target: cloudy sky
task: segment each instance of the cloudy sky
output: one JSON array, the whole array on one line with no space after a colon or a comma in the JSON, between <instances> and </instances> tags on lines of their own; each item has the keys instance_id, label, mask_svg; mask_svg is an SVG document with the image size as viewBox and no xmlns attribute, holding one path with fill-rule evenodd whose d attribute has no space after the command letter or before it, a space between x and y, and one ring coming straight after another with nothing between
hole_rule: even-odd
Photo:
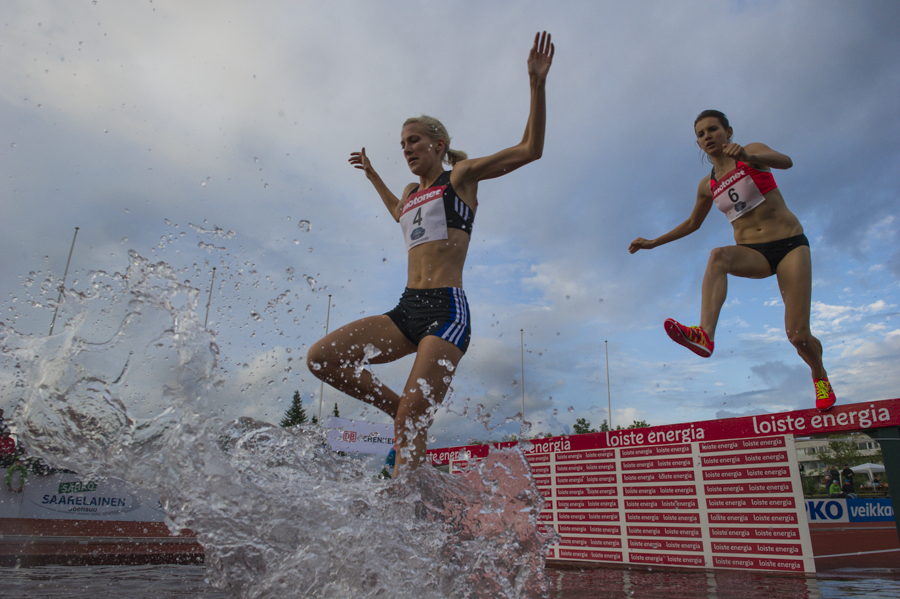
<instances>
[{"instance_id":1,"label":"cloudy sky","mask_svg":"<svg viewBox=\"0 0 900 599\"><path fill-rule=\"evenodd\" d=\"M222 383L215 398L225 416L278 420L296 389L315 407L320 385L304 368L305 349L323 334L331 294L330 328L393 308L406 282L402 235L365 177L347 164L349 153L365 146L375 168L397 194L413 179L399 152L399 127L408 116L429 113L446 123L456 148L481 157L520 140L528 112L527 55L536 30L551 31L557 51L547 84L548 117L544 158L505 177L484 183L464 280L473 315L473 340L433 430L436 446L519 431L506 421L522 409L521 339L524 343L526 417L541 432L562 434L581 416L598 426L611 399L613 425L640 419L665 424L813 406L810 372L785 338L782 305L774 278L759 281L731 280L712 359L703 360L668 340L661 325L668 316L693 325L699 320L700 284L710 248L734 242L727 220L715 210L696 234L660 248L628 255L631 239L661 235L689 216L699 181L709 170L694 142L692 122L701 109L718 108L730 117L738 143L761 141L793 158L794 168L774 173L790 209L801 219L813 250L812 328L825 347L825 363L841 403L900 397L900 259L896 190L900 188L900 4L894 2L780 1L586 2L270 2L143 0L7 1L0 5L0 160L2 317L23 334L46 335L53 311L24 301L41 293L31 279L61 278L75 228L80 227L68 279L76 288L91 270L125 271L129 251L173 266L205 296L216 266L209 325L218 337ZM385 422L386 417L326 388L326 410L338 402L342 416ZM390 386L402 385L411 363L410 358L376 371ZM12 409L15 394L5 393L0 407ZM480 403L490 417L474 416Z\"/></svg>"}]
</instances>

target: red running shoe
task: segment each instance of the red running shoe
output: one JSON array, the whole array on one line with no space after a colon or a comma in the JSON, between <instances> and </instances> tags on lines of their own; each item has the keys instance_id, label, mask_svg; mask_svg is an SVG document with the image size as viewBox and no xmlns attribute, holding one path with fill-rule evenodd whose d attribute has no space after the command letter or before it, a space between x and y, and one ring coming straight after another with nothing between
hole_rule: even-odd
<instances>
[{"instance_id":1,"label":"red running shoe","mask_svg":"<svg viewBox=\"0 0 900 599\"><path fill-rule=\"evenodd\" d=\"M710 357L713 352L714 346L714 342L710 340L707 334L701 327L697 326L687 327L670 318L665 321L664 326L667 333L670 338L677 343L686 347L698 355L705 358Z\"/></svg>"},{"instance_id":2,"label":"red running shoe","mask_svg":"<svg viewBox=\"0 0 900 599\"><path fill-rule=\"evenodd\" d=\"M831 408L836 402L836 396L827 377L824 377L819 379L814 379L814 383L816 394L816 408L821 411L825 411Z\"/></svg>"}]
</instances>

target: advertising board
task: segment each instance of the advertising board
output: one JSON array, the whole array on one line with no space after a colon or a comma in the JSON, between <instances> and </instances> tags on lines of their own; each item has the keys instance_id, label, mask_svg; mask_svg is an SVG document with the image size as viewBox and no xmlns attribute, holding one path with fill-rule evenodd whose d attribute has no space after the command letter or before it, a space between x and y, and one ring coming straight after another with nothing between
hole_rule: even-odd
<instances>
[{"instance_id":1,"label":"advertising board","mask_svg":"<svg viewBox=\"0 0 900 599\"><path fill-rule=\"evenodd\" d=\"M559 543L550 550L550 559L691 567L746 569L812 573L815 568L807 520L822 513L835 522L834 516L882 518L890 506L841 502L810 505L804 501L793 437L900 425L900 400L887 400L839 406L826 413L809 410L673 425L600 432L525 441L520 446L532 468L535 483L547 501L539 519L559 533ZM489 445L437 449L428 451L433 464L449 464L455 472L488 455ZM501 448L517 444L511 442L492 445Z\"/></svg>"}]
</instances>

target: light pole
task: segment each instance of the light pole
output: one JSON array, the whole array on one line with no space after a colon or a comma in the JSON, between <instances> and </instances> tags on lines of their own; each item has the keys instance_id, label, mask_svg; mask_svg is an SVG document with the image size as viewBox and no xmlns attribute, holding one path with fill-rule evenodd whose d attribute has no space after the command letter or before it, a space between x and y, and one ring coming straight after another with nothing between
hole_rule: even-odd
<instances>
[{"instance_id":1,"label":"light pole","mask_svg":"<svg viewBox=\"0 0 900 599\"><path fill-rule=\"evenodd\" d=\"M323 379L320 386L320 403L318 413L318 422L319 426L323 426L322 417L322 411L324 388L324 379ZM326 320L325 335L327 335L329 331L330 315L330 307L332 295L330 293L328 296L328 303Z\"/></svg>"},{"instance_id":2,"label":"light pole","mask_svg":"<svg viewBox=\"0 0 900 599\"><path fill-rule=\"evenodd\" d=\"M521 362L522 380L522 419L524 425L525 419L525 392L524 369L524 334L523 329L520 329Z\"/></svg>"},{"instance_id":3,"label":"light pole","mask_svg":"<svg viewBox=\"0 0 900 599\"><path fill-rule=\"evenodd\" d=\"M216 269L215 265L212 269L211 281L209 293L204 324L204 328L207 328L209 312L211 303L211 298L213 290L215 274L216 273Z\"/></svg>"},{"instance_id":4,"label":"light pole","mask_svg":"<svg viewBox=\"0 0 900 599\"><path fill-rule=\"evenodd\" d=\"M62 298L65 283L75 243L79 229L79 227L75 227L75 231L69 253L64 273L63 279L60 285L58 297L51 324L49 335L53 334L54 327L58 312L59 304Z\"/></svg>"},{"instance_id":5,"label":"light pole","mask_svg":"<svg viewBox=\"0 0 900 599\"><path fill-rule=\"evenodd\" d=\"M608 356L608 341L604 339L606 358L606 373L607 377L608 399L609 430L613 430L612 417L611 408L610 385L609 371Z\"/></svg>"}]
</instances>

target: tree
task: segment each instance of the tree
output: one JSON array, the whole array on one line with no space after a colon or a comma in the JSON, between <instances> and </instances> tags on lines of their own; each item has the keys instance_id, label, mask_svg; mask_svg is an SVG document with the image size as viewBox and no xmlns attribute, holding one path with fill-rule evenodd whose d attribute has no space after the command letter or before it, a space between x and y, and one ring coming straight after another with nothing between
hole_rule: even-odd
<instances>
[{"instance_id":1,"label":"tree","mask_svg":"<svg viewBox=\"0 0 900 599\"><path fill-rule=\"evenodd\" d=\"M573 426L573 434L582 434L594 432L598 432L595 430L590 428L590 422L583 418L578 418Z\"/></svg>"},{"instance_id":2,"label":"tree","mask_svg":"<svg viewBox=\"0 0 900 599\"><path fill-rule=\"evenodd\" d=\"M625 428L627 429L643 428L651 426L644 420L636 420L632 423ZM612 430L609 425L606 419L604 419L601 424L599 431L604 432ZM614 430L623 430L623 426L619 425L618 424Z\"/></svg>"},{"instance_id":3,"label":"tree","mask_svg":"<svg viewBox=\"0 0 900 599\"><path fill-rule=\"evenodd\" d=\"M855 440L841 440L838 438L828 442L828 452L822 456L822 461L828 466L840 467L846 464L852 466L857 465L864 462L863 457Z\"/></svg>"},{"instance_id":4,"label":"tree","mask_svg":"<svg viewBox=\"0 0 900 599\"><path fill-rule=\"evenodd\" d=\"M307 420L306 412L302 405L302 400L299 391L295 391L293 397L292 404L287 410L283 418L279 425L285 428L305 423Z\"/></svg>"}]
</instances>

